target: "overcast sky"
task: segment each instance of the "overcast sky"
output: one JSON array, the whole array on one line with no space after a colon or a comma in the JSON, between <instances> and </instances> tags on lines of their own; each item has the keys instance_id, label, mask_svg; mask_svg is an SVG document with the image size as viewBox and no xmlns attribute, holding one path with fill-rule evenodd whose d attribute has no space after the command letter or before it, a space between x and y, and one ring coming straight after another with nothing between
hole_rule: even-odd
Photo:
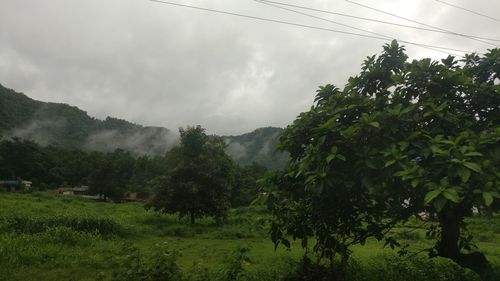
<instances>
[{"instance_id":1,"label":"overcast sky","mask_svg":"<svg viewBox=\"0 0 500 281\"><path fill-rule=\"evenodd\" d=\"M113 116L144 125L162 126L175 130L180 126L200 124L211 133L224 134L240 134L264 126L287 126L298 114L311 106L317 87L329 82L343 87L348 77L357 73L364 58L380 52L384 41L224 15L141 0L0 0L0 83L42 101L61 102L77 106L98 118ZM434 0L352 0L383 10L452 31L486 37L500 38L500 22L488 19L445 5ZM402 40L481 52L493 46L461 37L402 28L302 10L307 13L390 36ZM360 31L261 4L251 0L169 0L175 2L320 27L360 33ZM310 7L400 23L417 25L340 0L274 0ZM500 19L500 0L446 0L444 0ZM439 58L447 55L419 47L406 45L410 58L432 57Z\"/></svg>"}]
</instances>

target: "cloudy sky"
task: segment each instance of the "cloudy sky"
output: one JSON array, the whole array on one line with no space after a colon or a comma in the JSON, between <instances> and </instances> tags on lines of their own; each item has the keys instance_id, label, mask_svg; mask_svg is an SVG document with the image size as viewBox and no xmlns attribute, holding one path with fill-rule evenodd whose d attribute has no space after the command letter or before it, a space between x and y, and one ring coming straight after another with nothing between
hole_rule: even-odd
<instances>
[{"instance_id":1,"label":"cloudy sky","mask_svg":"<svg viewBox=\"0 0 500 281\"><path fill-rule=\"evenodd\" d=\"M342 87L348 77L357 73L364 58L380 52L383 40L361 37L219 14L143 0L0 0L0 83L42 101L61 102L77 106L98 118L112 116L145 125L165 126L172 129L191 124L201 124L211 133L224 134L239 134L264 126L285 126L294 120L297 114L310 108L318 85L332 83ZM499 39L500 22L475 15L443 4L435 0L352 0L356 2L454 32ZM304 10L299 11L402 40L431 45L481 52L494 46L466 38L440 33L421 31ZM329 29L368 34L361 31L249 0L169 0L173 2ZM342 0L274 0L286 3L409 25L418 25ZM444 0L468 8L500 19L500 0ZM440 58L447 54L407 44L408 53L411 58L431 57Z\"/></svg>"}]
</instances>

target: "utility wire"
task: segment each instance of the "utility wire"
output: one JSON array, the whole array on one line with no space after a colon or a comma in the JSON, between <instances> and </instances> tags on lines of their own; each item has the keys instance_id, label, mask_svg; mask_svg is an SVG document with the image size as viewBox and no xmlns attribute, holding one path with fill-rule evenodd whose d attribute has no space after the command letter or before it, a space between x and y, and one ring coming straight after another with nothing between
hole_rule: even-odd
<instances>
[{"instance_id":1,"label":"utility wire","mask_svg":"<svg viewBox=\"0 0 500 281\"><path fill-rule=\"evenodd\" d=\"M443 4L446 5L462 10L469 12L476 15L490 19L495 21L500 22L500 19L496 18L480 13L463 7L447 2L439 0L435 0L435 1Z\"/></svg>"},{"instance_id":2,"label":"utility wire","mask_svg":"<svg viewBox=\"0 0 500 281\"><path fill-rule=\"evenodd\" d=\"M439 33L452 35L486 40L500 42L500 39L490 38L464 34L455 32L445 31L433 28L428 28L416 26L402 24L393 22L385 21L372 18L361 17L348 14L325 10L303 6L286 3L274 1L264 0L258 0L261 2L266 2L280 5L284 6L293 7L301 9L313 11L330 14L345 17L357 19L366 21L375 22L383 24L390 25L412 29Z\"/></svg>"},{"instance_id":3,"label":"utility wire","mask_svg":"<svg viewBox=\"0 0 500 281\"><path fill-rule=\"evenodd\" d=\"M391 40L395 39L400 42L413 45L440 52L451 55L455 56L457 55L449 52L434 48L430 46L423 44L405 41L403 40L397 39L393 37L368 30L356 27L338 22L320 17L295 10L277 5L271 3L271 1L261 0L253 0L259 3L277 8L295 13L313 18L332 23L368 33L378 36L384 37L388 40Z\"/></svg>"},{"instance_id":4,"label":"utility wire","mask_svg":"<svg viewBox=\"0 0 500 281\"><path fill-rule=\"evenodd\" d=\"M385 37L368 35L364 34L357 33L344 31L333 29L314 26L297 23L279 20L260 17L219 10L189 5L159 0L150 0L148 1L169 5L199 10L228 15L247 18L263 21L277 23L281 24L301 27L306 28L338 33L343 34L374 39L377 39L385 41L392 41ZM434 48L435 48L466 53L470 53L470 51L452 48L436 46L432 45L427 45Z\"/></svg>"},{"instance_id":5,"label":"utility wire","mask_svg":"<svg viewBox=\"0 0 500 281\"><path fill-rule=\"evenodd\" d=\"M407 18L391 13L382 10L369 6L356 2L349 0L344 0L344 1L372 10L385 14L401 19L415 23L428 27L448 32L452 32L451 31L441 28L427 24L414 20ZM480 42L497 47L500 47L500 45L495 44L483 40L470 37L469 37L465 35L461 35L457 34L459 36Z\"/></svg>"}]
</instances>

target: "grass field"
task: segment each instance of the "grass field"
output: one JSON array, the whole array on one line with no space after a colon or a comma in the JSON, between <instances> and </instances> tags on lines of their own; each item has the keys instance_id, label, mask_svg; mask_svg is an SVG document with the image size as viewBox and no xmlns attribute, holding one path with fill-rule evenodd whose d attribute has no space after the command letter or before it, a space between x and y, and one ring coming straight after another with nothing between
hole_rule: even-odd
<instances>
[{"instance_id":1,"label":"grass field","mask_svg":"<svg viewBox=\"0 0 500 281\"><path fill-rule=\"evenodd\" d=\"M244 208L231 210L228 220L224 225L218 225L210 219L204 219L191 226L187 222L179 222L176 216L161 214L145 210L140 203L115 204L94 202L74 197L52 195L43 193L27 194L0 193L0 280L111 280L117 273L135 268L130 262L135 257L145 262L156 251L163 249L174 256L180 270L188 275L194 272L196 276L188 279L202 281L205 276L221 275L230 276L228 268L242 251L240 274L240 280L278 280L279 276L291 271L304 252L294 243L290 251L280 247L276 250L267 235L267 226L262 219L268 216L264 208ZM500 217L476 217L470 221L470 230L477 238L477 244L491 262L500 263ZM395 258L392 250L383 248L381 244L371 240L367 245L354 247L354 266L378 268L388 265L392 268ZM431 245L431 241L425 240L425 232L416 222L406 227L398 229L394 234L410 244L413 252ZM376 274L367 270L355 270L362 275L358 280L374 280ZM452 265L447 261L433 259L432 264L444 263L446 268ZM388 274L380 277L390 281ZM427 257L417 263L427 263ZM473 276L468 272L462 272L464 276ZM445 274L436 268L436 274Z\"/></svg>"}]
</instances>

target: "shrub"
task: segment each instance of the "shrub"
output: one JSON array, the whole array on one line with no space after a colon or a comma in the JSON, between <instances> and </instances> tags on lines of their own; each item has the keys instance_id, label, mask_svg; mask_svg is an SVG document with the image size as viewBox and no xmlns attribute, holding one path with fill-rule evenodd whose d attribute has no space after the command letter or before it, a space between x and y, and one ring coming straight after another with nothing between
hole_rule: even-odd
<instances>
[{"instance_id":1,"label":"shrub","mask_svg":"<svg viewBox=\"0 0 500 281\"><path fill-rule=\"evenodd\" d=\"M215 280L220 281L233 281L238 280L238 278L244 271L243 264L250 261L247 255L249 249L245 247L241 247L234 251L233 253L227 260L226 264L217 271L216 275Z\"/></svg>"},{"instance_id":2,"label":"shrub","mask_svg":"<svg viewBox=\"0 0 500 281\"><path fill-rule=\"evenodd\" d=\"M479 281L480 279L476 274L471 271L461 267L449 259L439 258L430 259L424 256L402 257L394 255L378 256L363 264L355 266L352 262L351 272L354 274L357 281L376 281L380 280L389 281L400 281L403 277L405 280L420 281L429 281L433 280L446 281Z\"/></svg>"},{"instance_id":3,"label":"shrub","mask_svg":"<svg viewBox=\"0 0 500 281\"><path fill-rule=\"evenodd\" d=\"M406 231L398 233L394 236L396 236L396 238L404 240L413 240L413 241L422 239L422 238L419 232L413 231Z\"/></svg>"},{"instance_id":4,"label":"shrub","mask_svg":"<svg viewBox=\"0 0 500 281\"><path fill-rule=\"evenodd\" d=\"M89 245L94 240L99 238L98 235L80 231L72 230L74 229L64 226L58 226L54 227L48 227L45 231L38 234L39 237L44 240L55 244L78 245Z\"/></svg>"},{"instance_id":5,"label":"shrub","mask_svg":"<svg viewBox=\"0 0 500 281\"><path fill-rule=\"evenodd\" d=\"M121 257L118 261L115 271L112 278L113 281L180 281L184 280L183 275L177 263L178 252L168 250L165 244L157 244L152 256L145 256L140 253L138 249L133 246L123 245Z\"/></svg>"},{"instance_id":6,"label":"shrub","mask_svg":"<svg viewBox=\"0 0 500 281\"><path fill-rule=\"evenodd\" d=\"M194 237L195 235L195 230L192 228L188 226L182 225L175 225L164 229L162 232L163 235L167 236L186 237Z\"/></svg>"}]
</instances>

